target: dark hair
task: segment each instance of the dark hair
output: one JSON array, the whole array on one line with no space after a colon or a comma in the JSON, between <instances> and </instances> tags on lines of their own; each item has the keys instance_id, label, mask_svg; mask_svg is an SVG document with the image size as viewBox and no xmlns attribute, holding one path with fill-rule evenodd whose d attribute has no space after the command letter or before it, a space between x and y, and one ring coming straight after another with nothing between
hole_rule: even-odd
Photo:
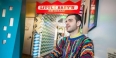
<instances>
[{"instance_id":1,"label":"dark hair","mask_svg":"<svg viewBox=\"0 0 116 58\"><path fill-rule=\"evenodd\" d=\"M79 21L81 22L81 26L82 24L82 20L80 15L78 14L68 14L67 17L73 15L75 16L76 22Z\"/></svg>"},{"instance_id":2,"label":"dark hair","mask_svg":"<svg viewBox=\"0 0 116 58\"><path fill-rule=\"evenodd\" d=\"M80 15L78 14L68 14L67 17L73 15L75 16L76 22L79 21L81 21L82 24L82 20Z\"/></svg>"}]
</instances>

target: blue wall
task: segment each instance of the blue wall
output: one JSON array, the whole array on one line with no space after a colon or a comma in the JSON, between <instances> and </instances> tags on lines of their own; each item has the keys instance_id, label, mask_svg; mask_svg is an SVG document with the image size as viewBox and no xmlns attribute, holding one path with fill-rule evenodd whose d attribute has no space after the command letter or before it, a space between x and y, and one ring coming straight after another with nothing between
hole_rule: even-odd
<instances>
[{"instance_id":1,"label":"blue wall","mask_svg":"<svg viewBox=\"0 0 116 58\"><path fill-rule=\"evenodd\" d=\"M21 12L22 0L0 0L0 58L19 58L20 54L19 55L20 51L20 41L21 43L20 38L20 27L21 29L20 24L21 20L20 22L21 17L20 19L21 16ZM10 18L14 18L13 26L9 26L10 20ZM5 9L6 9L6 16L4 17L2 17L2 10ZM7 26L7 30L5 31L3 30L3 26ZM10 33L11 34L11 38L7 38L7 34ZM14 7L13 8L13 9L11 12L9 9L10 6ZM3 39L4 40L6 40L6 44L2 44ZM21 18L24 19L24 18L25 17Z\"/></svg>"},{"instance_id":2,"label":"blue wall","mask_svg":"<svg viewBox=\"0 0 116 58\"><path fill-rule=\"evenodd\" d=\"M98 15L97 27L88 33L88 36L92 39L93 39L95 47L95 58L108 58L108 54L106 54L110 51L108 50L113 50L111 51L116 52L116 0L99 0Z\"/></svg>"}]
</instances>

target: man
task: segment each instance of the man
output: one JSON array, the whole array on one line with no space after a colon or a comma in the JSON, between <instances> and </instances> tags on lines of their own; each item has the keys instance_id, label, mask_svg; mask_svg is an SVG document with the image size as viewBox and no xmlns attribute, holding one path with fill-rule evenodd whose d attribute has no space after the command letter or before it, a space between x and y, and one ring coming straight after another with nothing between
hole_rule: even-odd
<instances>
[{"instance_id":1,"label":"man","mask_svg":"<svg viewBox=\"0 0 116 58\"><path fill-rule=\"evenodd\" d=\"M77 14L69 14L66 19L66 29L68 33L69 31L70 35L71 36L65 37L59 41L57 45L56 44L56 48L52 51L54 52L52 52L45 58L94 58L94 48L92 40L85 36L84 34L80 33L80 27L82 23L81 16Z\"/></svg>"}]
</instances>

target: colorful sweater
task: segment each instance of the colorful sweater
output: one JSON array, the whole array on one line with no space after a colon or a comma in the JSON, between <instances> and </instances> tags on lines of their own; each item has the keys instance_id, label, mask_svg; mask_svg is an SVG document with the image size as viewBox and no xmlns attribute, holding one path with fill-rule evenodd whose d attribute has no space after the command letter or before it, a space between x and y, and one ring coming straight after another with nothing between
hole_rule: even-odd
<instances>
[{"instance_id":1,"label":"colorful sweater","mask_svg":"<svg viewBox=\"0 0 116 58\"><path fill-rule=\"evenodd\" d=\"M49 56L51 57L49 58L94 58L94 48L92 40L85 36L86 35L82 35L80 36L79 36L75 38L65 37L58 42L55 49L54 48L53 52L51 52Z\"/></svg>"}]
</instances>

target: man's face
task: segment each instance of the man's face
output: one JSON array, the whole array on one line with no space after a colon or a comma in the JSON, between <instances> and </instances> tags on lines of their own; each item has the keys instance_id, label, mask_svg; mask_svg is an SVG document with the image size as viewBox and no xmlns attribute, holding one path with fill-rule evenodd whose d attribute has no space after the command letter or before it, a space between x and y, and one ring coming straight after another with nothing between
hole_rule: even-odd
<instances>
[{"instance_id":1,"label":"man's face","mask_svg":"<svg viewBox=\"0 0 116 58\"><path fill-rule=\"evenodd\" d=\"M75 15L71 15L67 17L66 20L66 28L67 32L71 33L72 32L76 30L78 28L77 23L75 17Z\"/></svg>"}]
</instances>

